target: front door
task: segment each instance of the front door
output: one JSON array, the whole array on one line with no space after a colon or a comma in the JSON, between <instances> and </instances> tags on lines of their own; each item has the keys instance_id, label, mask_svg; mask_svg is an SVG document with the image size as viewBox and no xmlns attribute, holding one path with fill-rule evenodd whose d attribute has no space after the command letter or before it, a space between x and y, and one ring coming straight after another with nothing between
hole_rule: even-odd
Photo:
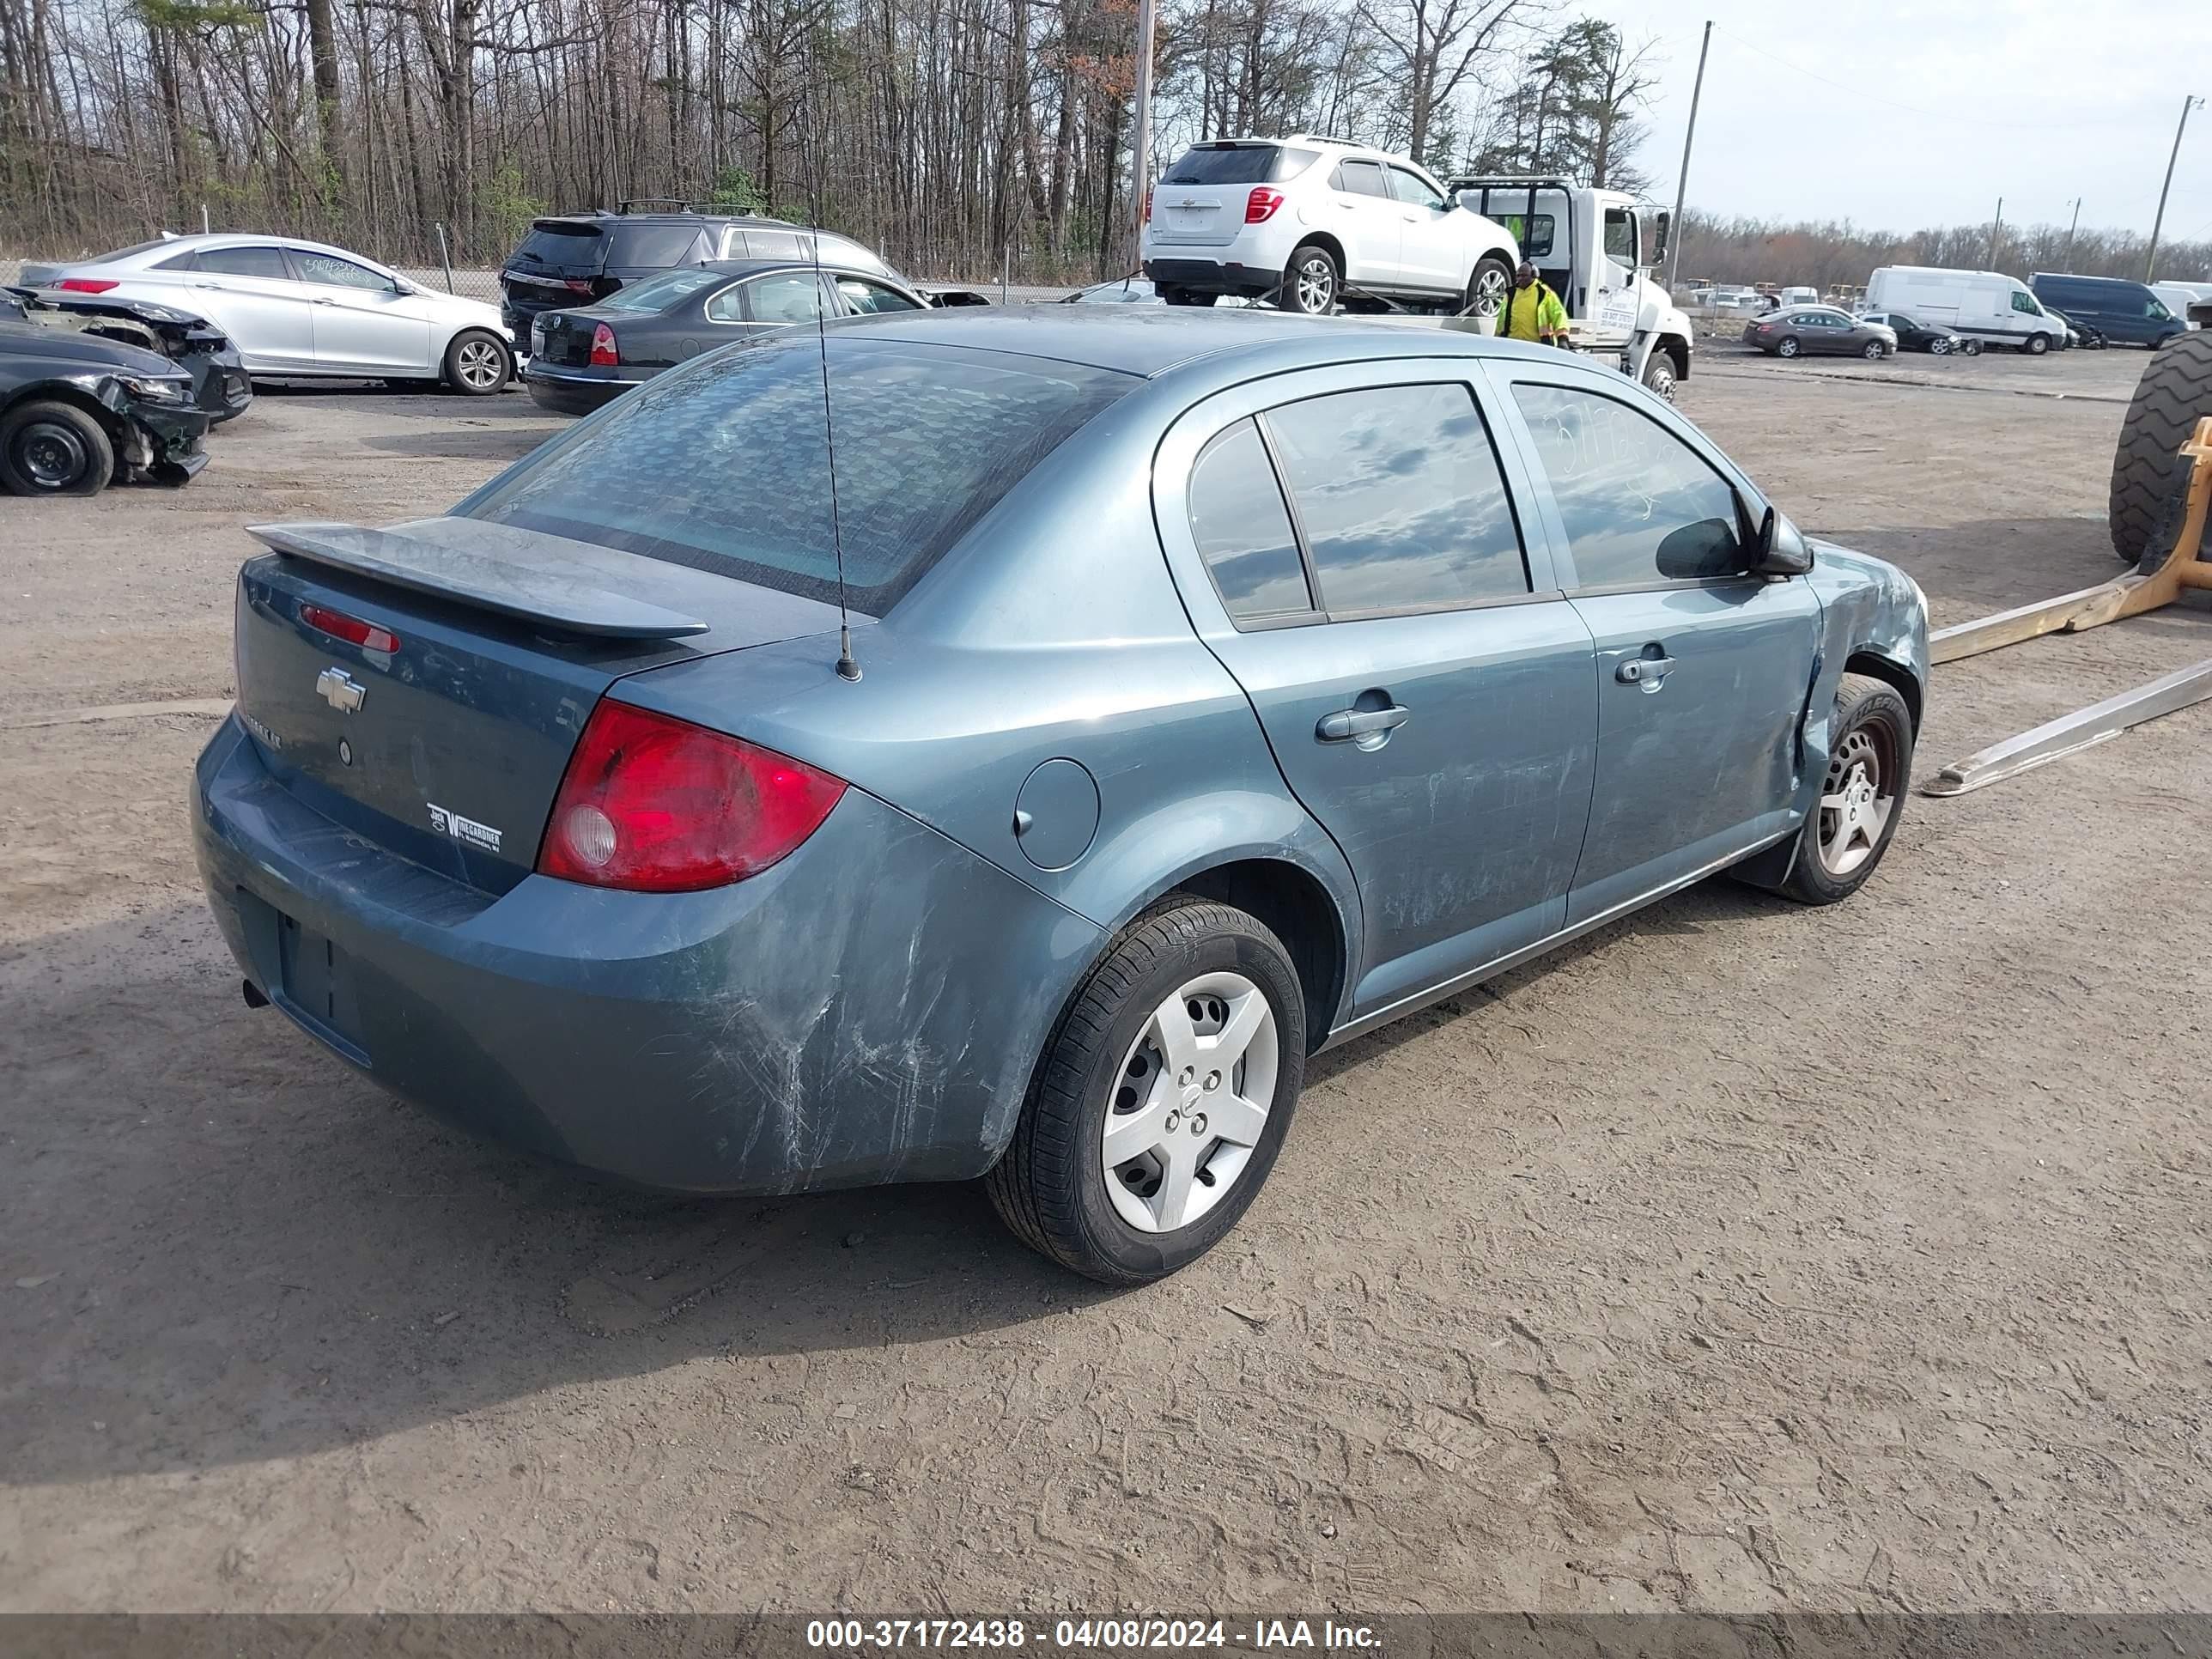
<instances>
[{"instance_id":1,"label":"front door","mask_svg":"<svg viewBox=\"0 0 2212 1659\"><path fill-rule=\"evenodd\" d=\"M1471 262L1462 262L1462 220L1455 222L1443 195L1410 169L1395 166L1388 169L1389 183L1401 222L1400 263L1402 281L1407 286L1439 294L1463 294L1471 275Z\"/></svg>"},{"instance_id":2,"label":"front door","mask_svg":"<svg viewBox=\"0 0 2212 1659\"><path fill-rule=\"evenodd\" d=\"M1614 348L1626 343L1633 331L1638 316L1640 223L1635 210L1626 206L1608 206L1602 209L1600 246L1594 271L1595 290L1589 306L1599 344Z\"/></svg>"},{"instance_id":3,"label":"front door","mask_svg":"<svg viewBox=\"0 0 2212 1659\"><path fill-rule=\"evenodd\" d=\"M1541 550L1525 553L1506 475L1462 363L1342 367L1226 392L1184 418L1160 453L1158 523L1197 629L1250 697L1290 789L1342 850L1358 883L1363 914L1354 1016L1381 1011L1559 931L1587 815L1597 733L1597 703L1589 630L1553 586Z\"/></svg>"},{"instance_id":4,"label":"front door","mask_svg":"<svg viewBox=\"0 0 2212 1659\"><path fill-rule=\"evenodd\" d=\"M417 296L399 292L386 276L339 256L295 246L288 251L311 306L317 363L324 370L357 368L377 372L432 370L432 330L423 302Z\"/></svg>"},{"instance_id":5,"label":"front door","mask_svg":"<svg viewBox=\"0 0 2212 1659\"><path fill-rule=\"evenodd\" d=\"M1579 924L1772 841L1796 825L1801 729L1819 643L1820 605L1806 579L1750 576L1745 514L1735 484L1687 424L1593 388L1553 381L1536 368L1503 370L1547 490L1547 521L1568 555L1570 601L1593 635L1599 722L1597 776L1589 823L1569 902L1569 924Z\"/></svg>"}]
</instances>

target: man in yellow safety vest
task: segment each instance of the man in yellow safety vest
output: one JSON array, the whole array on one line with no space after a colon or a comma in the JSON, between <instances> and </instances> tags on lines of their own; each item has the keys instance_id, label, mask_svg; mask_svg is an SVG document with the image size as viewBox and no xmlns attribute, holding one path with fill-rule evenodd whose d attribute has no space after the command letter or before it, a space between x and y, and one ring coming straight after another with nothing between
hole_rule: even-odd
<instances>
[{"instance_id":1,"label":"man in yellow safety vest","mask_svg":"<svg viewBox=\"0 0 2212 1659\"><path fill-rule=\"evenodd\" d=\"M1563 346L1567 343L1568 325L1564 306L1553 290L1540 280L1534 264L1523 261L1516 270L1515 285L1504 300L1499 314L1498 333L1505 337Z\"/></svg>"}]
</instances>

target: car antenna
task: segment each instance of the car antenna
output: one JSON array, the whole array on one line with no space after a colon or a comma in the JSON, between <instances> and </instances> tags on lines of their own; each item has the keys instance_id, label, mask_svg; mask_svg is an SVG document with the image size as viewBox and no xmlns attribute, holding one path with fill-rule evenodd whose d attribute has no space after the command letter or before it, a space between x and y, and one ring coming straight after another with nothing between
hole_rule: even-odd
<instances>
[{"instance_id":1,"label":"car antenna","mask_svg":"<svg viewBox=\"0 0 2212 1659\"><path fill-rule=\"evenodd\" d=\"M817 341L824 404L824 421L834 550L838 580L841 653L835 668L839 678L848 682L859 682L862 672L853 653L847 602L835 459L835 445L826 341L826 292L823 282L818 228L810 228L809 240L817 285Z\"/></svg>"}]
</instances>

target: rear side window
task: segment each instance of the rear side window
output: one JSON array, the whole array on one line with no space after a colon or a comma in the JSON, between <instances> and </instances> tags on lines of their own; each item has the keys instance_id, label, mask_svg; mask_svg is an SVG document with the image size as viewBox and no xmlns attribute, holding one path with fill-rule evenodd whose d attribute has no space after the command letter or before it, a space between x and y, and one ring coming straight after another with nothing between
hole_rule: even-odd
<instances>
[{"instance_id":1,"label":"rear side window","mask_svg":"<svg viewBox=\"0 0 2212 1659\"><path fill-rule=\"evenodd\" d=\"M1513 392L1531 432L1565 526L1580 586L1594 588L1739 575L1746 569L1735 492L1714 468L1679 438L1640 412L1599 394L1534 385L1516 385Z\"/></svg>"},{"instance_id":2,"label":"rear side window","mask_svg":"<svg viewBox=\"0 0 2212 1659\"><path fill-rule=\"evenodd\" d=\"M1383 167L1376 162L1348 160L1340 163L1333 180L1334 187L1342 192L1385 198L1391 196Z\"/></svg>"},{"instance_id":3,"label":"rear side window","mask_svg":"<svg viewBox=\"0 0 2212 1659\"><path fill-rule=\"evenodd\" d=\"M1314 608L1301 556L1276 475L1253 421L1247 417L1211 440L1194 468L1188 494L1193 538L1229 614L1238 623L1310 611Z\"/></svg>"},{"instance_id":4,"label":"rear side window","mask_svg":"<svg viewBox=\"0 0 2212 1659\"><path fill-rule=\"evenodd\" d=\"M292 274L280 250L272 246L242 246L202 250L198 256L196 269L204 272L283 281L292 281Z\"/></svg>"},{"instance_id":5,"label":"rear side window","mask_svg":"<svg viewBox=\"0 0 2212 1659\"><path fill-rule=\"evenodd\" d=\"M660 313L702 288L726 279L720 274L696 267L660 273L627 285L610 297L595 302L599 310L627 313Z\"/></svg>"},{"instance_id":6,"label":"rear side window","mask_svg":"<svg viewBox=\"0 0 2212 1659\"><path fill-rule=\"evenodd\" d=\"M596 269L604 262L606 241L599 226L586 223L534 225L518 246L514 258L525 263L558 266L587 266Z\"/></svg>"},{"instance_id":7,"label":"rear side window","mask_svg":"<svg viewBox=\"0 0 2212 1659\"><path fill-rule=\"evenodd\" d=\"M744 234L746 253L732 257L748 257L757 259L777 258L798 258L808 256L798 235L789 232L748 228Z\"/></svg>"},{"instance_id":8,"label":"rear side window","mask_svg":"<svg viewBox=\"0 0 2212 1659\"><path fill-rule=\"evenodd\" d=\"M1291 177L1312 164L1320 153L1291 146L1251 144L1216 147L1198 147L1188 150L1168 170L1162 182L1171 185L1243 185L1279 182Z\"/></svg>"},{"instance_id":9,"label":"rear side window","mask_svg":"<svg viewBox=\"0 0 2212 1659\"><path fill-rule=\"evenodd\" d=\"M1488 433L1468 386L1456 383L1373 388L1305 400L1270 410L1264 418L1313 562L1322 607L1332 616L1460 606L1528 594L1530 590L1519 532Z\"/></svg>"},{"instance_id":10,"label":"rear side window","mask_svg":"<svg viewBox=\"0 0 2212 1659\"><path fill-rule=\"evenodd\" d=\"M839 593L827 463L821 348L811 332L723 350L656 378L495 480L456 511L630 551L834 604ZM864 330L832 334L826 343L836 446L836 486L848 601L861 614L880 617L999 500L1072 433L1142 381L1118 373L1021 356L866 338Z\"/></svg>"},{"instance_id":11,"label":"rear side window","mask_svg":"<svg viewBox=\"0 0 2212 1659\"><path fill-rule=\"evenodd\" d=\"M620 267L665 267L692 263L700 244L700 232L696 226L624 224L614 228L606 262Z\"/></svg>"}]
</instances>

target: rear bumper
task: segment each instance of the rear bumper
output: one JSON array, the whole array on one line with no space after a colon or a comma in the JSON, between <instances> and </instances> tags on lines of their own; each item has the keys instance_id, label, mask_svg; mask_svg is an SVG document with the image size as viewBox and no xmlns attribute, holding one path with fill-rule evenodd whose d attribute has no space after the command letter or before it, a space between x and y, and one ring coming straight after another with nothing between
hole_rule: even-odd
<instances>
[{"instance_id":1,"label":"rear bumper","mask_svg":"<svg viewBox=\"0 0 2212 1659\"><path fill-rule=\"evenodd\" d=\"M521 375L531 397L542 406L556 412L579 414L591 413L652 376L649 372L635 371L595 372L557 368L532 357Z\"/></svg>"},{"instance_id":2,"label":"rear bumper","mask_svg":"<svg viewBox=\"0 0 2212 1659\"><path fill-rule=\"evenodd\" d=\"M612 893L534 875L497 898L364 845L277 786L234 714L199 757L191 805L195 852L215 918L246 976L301 1025L382 1086L459 1126L520 1149L657 1188L765 1194L899 1181L971 1178L990 1167L1012 1133L1033 1065L1062 1002L1103 939L1100 931L936 832L854 788L809 842L762 876L705 894ZM315 969L286 973L285 921L329 942Z\"/></svg>"},{"instance_id":3,"label":"rear bumper","mask_svg":"<svg viewBox=\"0 0 2212 1659\"><path fill-rule=\"evenodd\" d=\"M1243 264L1200 257L1147 258L1143 264L1144 274L1157 284L1164 283L1203 292L1255 296L1269 294L1280 287L1284 273L1279 269L1263 269Z\"/></svg>"}]
</instances>

